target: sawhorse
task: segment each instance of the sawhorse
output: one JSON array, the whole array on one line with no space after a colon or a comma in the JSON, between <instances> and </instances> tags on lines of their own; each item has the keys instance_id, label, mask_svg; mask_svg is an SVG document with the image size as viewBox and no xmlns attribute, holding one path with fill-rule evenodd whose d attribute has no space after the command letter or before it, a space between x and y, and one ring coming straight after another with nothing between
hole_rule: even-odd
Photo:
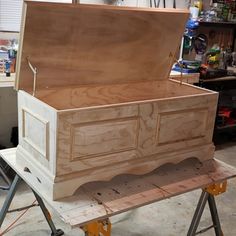
<instances>
[{"instance_id":1,"label":"sawhorse","mask_svg":"<svg viewBox=\"0 0 236 236\"><path fill-rule=\"evenodd\" d=\"M12 183L8 191L8 193L4 203L1 209L0 214L0 229L2 225L2 224L9 209L11 203L14 197L18 186L21 181L21 180L20 176L16 174ZM60 229L56 229L56 228L51 218L51 216L43 201L37 193L32 189L31 189L34 194L37 201L44 215L51 230L52 231L51 236L59 236L64 235L64 232Z\"/></svg>"},{"instance_id":2,"label":"sawhorse","mask_svg":"<svg viewBox=\"0 0 236 236\"><path fill-rule=\"evenodd\" d=\"M221 227L214 196L225 192L226 188L226 181L218 184L213 184L204 189L203 190L193 217L187 236L194 236L201 233L205 232L210 229L214 228L216 236L223 236L223 233ZM95 221L90 223L80 228L85 232L86 236L111 236L111 224L108 218L104 220ZM8 192L6 199L0 212L0 227L1 227L15 194L18 186L21 180L17 173L14 179ZM61 229L56 229L56 228L51 218L50 214L45 205L43 201L37 193L32 189L31 189L35 196L52 232L50 236L60 236L65 234ZM208 202L213 223L213 225L209 227L198 232L197 231L203 211L205 207L207 202Z\"/></svg>"},{"instance_id":3,"label":"sawhorse","mask_svg":"<svg viewBox=\"0 0 236 236\"><path fill-rule=\"evenodd\" d=\"M220 222L218 214L215 200L215 196L225 192L226 191L227 181L223 181L225 182L213 184L204 189L203 190L201 195L196 209L189 229L187 236L194 236L198 234L203 233L207 231L212 228L214 228L216 236L223 236L223 231L222 231ZM208 202L209 207L213 224L213 225L206 228L198 232L197 231L200 221L202 215L207 202Z\"/></svg>"},{"instance_id":4,"label":"sawhorse","mask_svg":"<svg viewBox=\"0 0 236 236\"><path fill-rule=\"evenodd\" d=\"M200 233L205 232L211 228L214 228L216 236L223 236L223 235L217 210L214 196L225 192L226 188L226 181L219 184L213 184L204 189L203 190L201 195L188 232L187 236L194 236ZM99 221L95 221L86 225L80 228L84 231L86 236L111 236L111 224L109 219ZM9 208L12 201L14 197L18 186L21 180L17 173L14 179L9 190L5 201L0 212L0 227L1 227ZM65 234L61 229L56 229L56 228L51 218L50 214L43 201L37 193L32 189L31 189L34 194L37 201L45 217L52 232L50 236L60 236ZM213 223L213 225L209 227L198 232L197 231L203 211L206 205L207 201L208 201L209 206Z\"/></svg>"},{"instance_id":5,"label":"sawhorse","mask_svg":"<svg viewBox=\"0 0 236 236\"><path fill-rule=\"evenodd\" d=\"M225 192L226 190L227 181L223 181L225 182L210 185L206 188L203 189L192 220L190 227L188 231L187 236L194 236L207 231L211 229L212 228L214 228L216 236L223 236L223 234L218 214L215 200L215 196ZM81 228L84 230L86 236L110 236L111 234L111 224L108 218L104 220L92 222ZM205 207L207 202L208 202L212 220L213 224L213 225L210 226L197 232L198 227Z\"/></svg>"}]
</instances>

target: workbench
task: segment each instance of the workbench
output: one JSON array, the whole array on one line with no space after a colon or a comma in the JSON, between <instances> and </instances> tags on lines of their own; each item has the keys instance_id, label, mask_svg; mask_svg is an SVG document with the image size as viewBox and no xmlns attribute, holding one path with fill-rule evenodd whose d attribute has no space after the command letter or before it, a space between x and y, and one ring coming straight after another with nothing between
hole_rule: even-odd
<instances>
[{"instance_id":1,"label":"workbench","mask_svg":"<svg viewBox=\"0 0 236 236\"><path fill-rule=\"evenodd\" d=\"M0 155L17 173L28 185L54 209L63 221L73 227L82 226L92 221L104 219L117 214L155 202L191 191L196 189L203 188L212 184L221 182L236 176L236 169L218 160L211 160L201 163L196 159L192 158L184 161L176 165L172 164L166 164L154 171L148 174L140 176L128 175L117 176L108 182L96 182L88 183L79 188L74 196L65 198L57 201L53 201L42 197L43 195L40 188L35 188L35 181L38 181L37 178L29 178L29 170L17 168L15 151L15 148L0 150Z\"/></svg>"}]
</instances>

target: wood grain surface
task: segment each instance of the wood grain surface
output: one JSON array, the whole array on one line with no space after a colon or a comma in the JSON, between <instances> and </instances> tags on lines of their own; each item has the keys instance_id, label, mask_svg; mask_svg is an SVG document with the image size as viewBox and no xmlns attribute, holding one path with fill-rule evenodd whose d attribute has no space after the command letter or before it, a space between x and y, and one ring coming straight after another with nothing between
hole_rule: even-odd
<instances>
[{"instance_id":1,"label":"wood grain surface","mask_svg":"<svg viewBox=\"0 0 236 236\"><path fill-rule=\"evenodd\" d=\"M33 84L33 75L27 63L27 57L38 72L37 85L37 89L46 88L53 88L57 86L98 84L109 84L133 81L162 80L167 79L172 65L173 59L183 33L186 21L189 15L187 10L171 10L132 8L128 8L112 6L104 6L46 3L30 2L26 2L23 16L18 59L16 84L16 88L31 91Z\"/></svg>"},{"instance_id":2,"label":"wood grain surface","mask_svg":"<svg viewBox=\"0 0 236 236\"><path fill-rule=\"evenodd\" d=\"M190 96L195 95L199 95L208 93L210 94L212 92L200 89L196 87L192 87L184 84L181 85L177 82L167 80L160 83L159 81L150 81L144 82L128 83L108 85L101 85L79 86L67 87L63 88L57 87L53 89L49 89L37 90L36 97L40 100L46 103L52 107L58 110L63 110L83 108L104 106L105 105L114 105L123 103L138 102L152 100L173 98Z\"/></svg>"}]
</instances>

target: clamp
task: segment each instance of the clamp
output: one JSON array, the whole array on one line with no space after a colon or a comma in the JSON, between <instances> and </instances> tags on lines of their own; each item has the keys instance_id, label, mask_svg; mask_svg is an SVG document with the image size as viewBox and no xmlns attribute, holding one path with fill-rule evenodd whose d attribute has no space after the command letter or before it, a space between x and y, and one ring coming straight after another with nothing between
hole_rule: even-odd
<instances>
[{"instance_id":1,"label":"clamp","mask_svg":"<svg viewBox=\"0 0 236 236\"><path fill-rule=\"evenodd\" d=\"M215 183L205 188L205 192L206 191L210 194L214 196L216 196L225 192L227 187L227 182L226 180L220 183Z\"/></svg>"},{"instance_id":2,"label":"clamp","mask_svg":"<svg viewBox=\"0 0 236 236\"><path fill-rule=\"evenodd\" d=\"M201 195L196 209L188 232L187 236L194 236L205 232L212 228L214 228L215 234L217 236L223 236L223 231L222 231L220 222L217 209L215 200L215 196L225 192L226 190L227 185L227 181L225 181L218 183L214 183L202 189L202 193ZM207 202L208 202L209 208L211 215L213 225L212 225L201 230L197 232L197 229L199 225L200 221L202 215Z\"/></svg>"},{"instance_id":3,"label":"clamp","mask_svg":"<svg viewBox=\"0 0 236 236\"><path fill-rule=\"evenodd\" d=\"M108 217L107 219L96 221L91 222L86 225L82 226L81 229L85 232L85 236L111 236L111 223Z\"/></svg>"}]
</instances>

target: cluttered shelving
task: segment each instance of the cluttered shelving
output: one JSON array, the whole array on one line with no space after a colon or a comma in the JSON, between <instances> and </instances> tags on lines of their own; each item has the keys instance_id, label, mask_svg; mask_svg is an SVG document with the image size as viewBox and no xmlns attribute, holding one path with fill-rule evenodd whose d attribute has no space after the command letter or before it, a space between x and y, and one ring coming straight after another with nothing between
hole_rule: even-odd
<instances>
[{"instance_id":1,"label":"cluttered shelving","mask_svg":"<svg viewBox=\"0 0 236 236\"><path fill-rule=\"evenodd\" d=\"M185 33L182 42L182 46L180 52L180 59L179 63L181 66L177 64L174 66L174 70L180 71L181 69L186 73L200 73L200 77L199 81L196 85L219 92L219 100L215 127L214 138L216 143L218 142L217 138L219 134L225 133L236 137L234 134L236 130L236 47L235 39L236 37L236 1L217 1L215 0L208 3L201 1L194 1L194 5L190 7L191 17L187 23Z\"/></svg>"},{"instance_id":2,"label":"cluttered shelving","mask_svg":"<svg viewBox=\"0 0 236 236\"><path fill-rule=\"evenodd\" d=\"M0 127L0 149L15 146L12 142L12 138L14 135L14 139L17 139L18 136L16 130L17 125L18 121L17 116L17 96L16 92L13 88L15 83L15 79L16 59L18 39L18 33L2 32L0 34L0 118L1 122ZM13 136L13 128L15 131Z\"/></svg>"},{"instance_id":3,"label":"cluttered shelving","mask_svg":"<svg viewBox=\"0 0 236 236\"><path fill-rule=\"evenodd\" d=\"M1 32L0 41L0 88L8 87L12 87L14 86L15 76L16 64L16 60L18 44L18 34L14 33L7 33Z\"/></svg>"}]
</instances>

